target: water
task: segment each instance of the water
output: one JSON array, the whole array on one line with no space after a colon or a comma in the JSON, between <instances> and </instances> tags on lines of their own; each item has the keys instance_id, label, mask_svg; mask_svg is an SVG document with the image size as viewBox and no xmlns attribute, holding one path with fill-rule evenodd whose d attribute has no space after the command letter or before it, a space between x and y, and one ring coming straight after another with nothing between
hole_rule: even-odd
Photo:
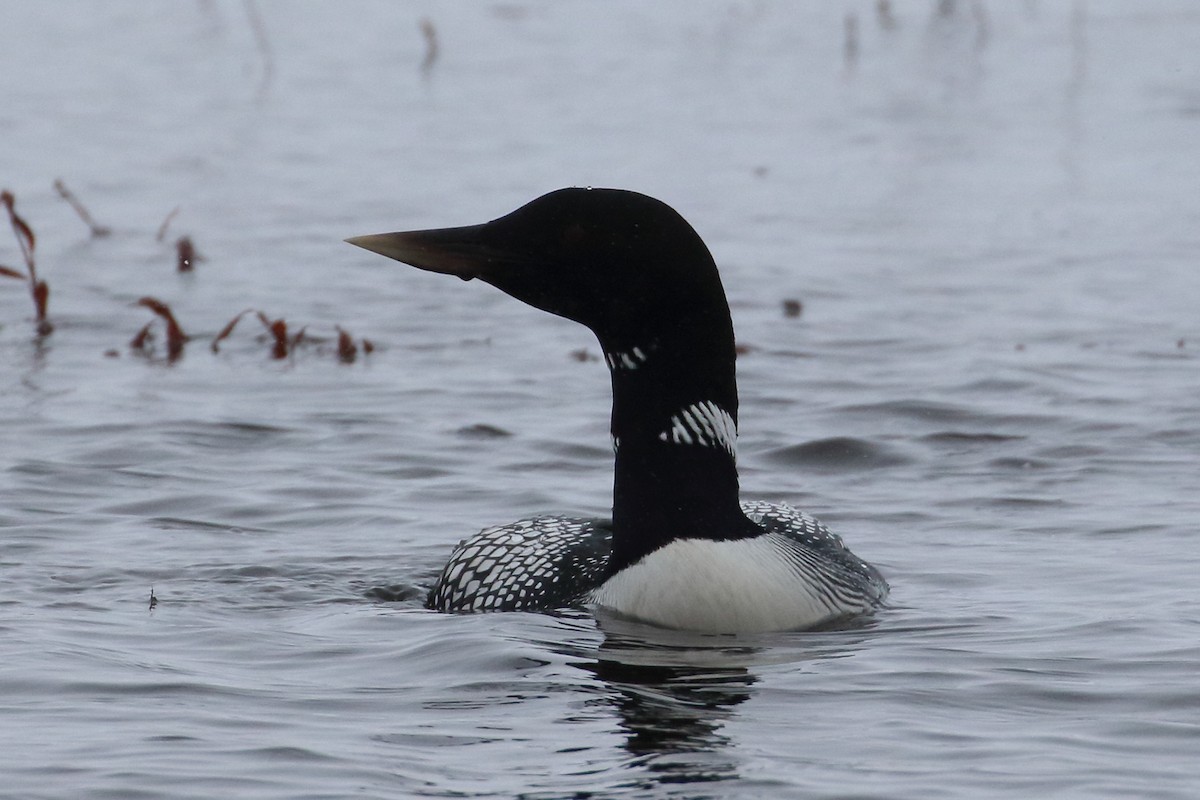
<instances>
[{"instance_id":1,"label":"water","mask_svg":"<svg viewBox=\"0 0 1200 800\"><path fill-rule=\"evenodd\" d=\"M35 231L55 332L37 339L25 289L0 278L0 795L15 797L522 797L1190 798L1198 794L1200 620L1193 544L1200 512L1199 277L1200 12L1190 2L893 2L891 29L872 3L300 4L261 2L2 4L0 178ZM349 234L484 221L560 185L626 186L670 201L700 230L722 266L741 345L743 487L748 497L787 500L816 514L889 575L893 605L858 629L745 637L691 637L578 613L452 617L422 611L419 598L455 541L483 526L546 511L602 515L609 505L608 382L589 333L489 290L391 264L340 242ZM147 294L169 303L192 339L177 362L131 352L127 342L153 316L134 302ZM280 362L250 317L212 354L211 337L247 306L306 329L308 343ZM61 176L114 235L94 239L50 187ZM335 325L377 346L350 365L336 360ZM190 276L175 274L173 240L189 233L204 259ZM439 48L428 69L420 19L431 20ZM3 230L0 263L19 267L20 251ZM802 300L801 317L784 317L781 300ZM153 234L178 205L164 242Z\"/></svg>"}]
</instances>

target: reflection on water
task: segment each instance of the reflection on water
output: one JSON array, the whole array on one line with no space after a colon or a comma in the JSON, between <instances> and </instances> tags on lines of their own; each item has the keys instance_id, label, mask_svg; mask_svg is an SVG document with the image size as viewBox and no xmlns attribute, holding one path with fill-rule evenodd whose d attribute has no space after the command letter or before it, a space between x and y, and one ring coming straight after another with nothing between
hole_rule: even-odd
<instances>
[{"instance_id":1,"label":"reflection on water","mask_svg":"<svg viewBox=\"0 0 1200 800\"><path fill-rule=\"evenodd\" d=\"M644 787L666 784L730 781L738 778L742 760L735 752L735 743L723 730L727 722L737 717L743 704L754 697L760 679L756 673L765 666L785 664L797 670L813 660L844 658L865 644L859 628L826 633L755 637L703 634L662 629L625 619L600 609L596 613L604 639L596 649L574 651L581 659L574 666L598 679L604 688L601 698L591 702L608 708L615 715L624 738L623 746L632 758L626 766L643 774L638 784Z\"/></svg>"},{"instance_id":2,"label":"reflection on water","mask_svg":"<svg viewBox=\"0 0 1200 800\"><path fill-rule=\"evenodd\" d=\"M758 648L731 645L699 636L689 637L611 618L601 619L605 637L594 663L580 665L600 679L609 691L606 700L618 719L618 727L625 737L624 747L653 782L678 783L730 780L737 777L737 760L724 752L732 743L720 730L738 706L746 701L756 680L747 664L752 663Z\"/></svg>"},{"instance_id":3,"label":"reflection on water","mask_svg":"<svg viewBox=\"0 0 1200 800\"><path fill-rule=\"evenodd\" d=\"M690 783L732 780L738 776L737 760L724 752L732 742L719 731L736 706L748 699L753 677L744 669L706 669L673 665L628 664L619 661L601 660L595 666L595 674L617 694L611 701L621 730L626 738L624 746L639 767L645 767L647 780L656 783Z\"/></svg>"}]
</instances>

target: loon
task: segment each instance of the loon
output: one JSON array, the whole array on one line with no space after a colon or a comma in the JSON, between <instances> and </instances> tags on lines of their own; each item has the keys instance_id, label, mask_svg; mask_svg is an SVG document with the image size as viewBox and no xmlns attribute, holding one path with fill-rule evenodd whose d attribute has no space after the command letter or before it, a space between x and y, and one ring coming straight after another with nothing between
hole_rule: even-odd
<instances>
[{"instance_id":1,"label":"loon","mask_svg":"<svg viewBox=\"0 0 1200 800\"><path fill-rule=\"evenodd\" d=\"M426 607L447 612L532 611L584 605L662 627L712 633L745 633L804 629L870 613L885 600L890 587L877 569L856 556L817 520L784 504L739 500L736 448L738 411L734 334L728 304L714 260L698 233L669 205L645 195L618 189L562 188L486 224L352 237L347 242L427 271L480 280L532 306L587 326L597 337L611 375L613 399L611 425L615 467L612 520L542 516L484 530L458 544L427 597Z\"/></svg>"}]
</instances>

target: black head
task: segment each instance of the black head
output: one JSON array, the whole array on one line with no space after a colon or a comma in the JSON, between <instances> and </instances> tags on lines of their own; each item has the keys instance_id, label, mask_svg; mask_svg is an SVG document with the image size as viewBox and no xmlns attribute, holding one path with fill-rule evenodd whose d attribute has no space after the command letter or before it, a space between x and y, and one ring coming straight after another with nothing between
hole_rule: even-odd
<instances>
[{"instance_id":1,"label":"black head","mask_svg":"<svg viewBox=\"0 0 1200 800\"><path fill-rule=\"evenodd\" d=\"M546 194L507 215L481 225L355 237L346 241L425 270L455 275L466 280L478 278L531 305L589 326L603 340L621 340L649 324L677 324L684 319L701 325L729 318L724 293L712 256L694 229L668 205L642 194L626 190L566 188Z\"/></svg>"}]
</instances>

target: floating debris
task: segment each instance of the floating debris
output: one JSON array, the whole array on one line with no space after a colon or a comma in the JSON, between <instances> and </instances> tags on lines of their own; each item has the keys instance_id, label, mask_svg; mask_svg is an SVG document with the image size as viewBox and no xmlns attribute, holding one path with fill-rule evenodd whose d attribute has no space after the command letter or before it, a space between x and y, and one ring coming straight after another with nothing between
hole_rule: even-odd
<instances>
[{"instance_id":1,"label":"floating debris","mask_svg":"<svg viewBox=\"0 0 1200 800\"><path fill-rule=\"evenodd\" d=\"M803 303L798 299L793 298L783 299L782 306L784 316L788 318L797 318L801 316L803 309Z\"/></svg>"}]
</instances>

